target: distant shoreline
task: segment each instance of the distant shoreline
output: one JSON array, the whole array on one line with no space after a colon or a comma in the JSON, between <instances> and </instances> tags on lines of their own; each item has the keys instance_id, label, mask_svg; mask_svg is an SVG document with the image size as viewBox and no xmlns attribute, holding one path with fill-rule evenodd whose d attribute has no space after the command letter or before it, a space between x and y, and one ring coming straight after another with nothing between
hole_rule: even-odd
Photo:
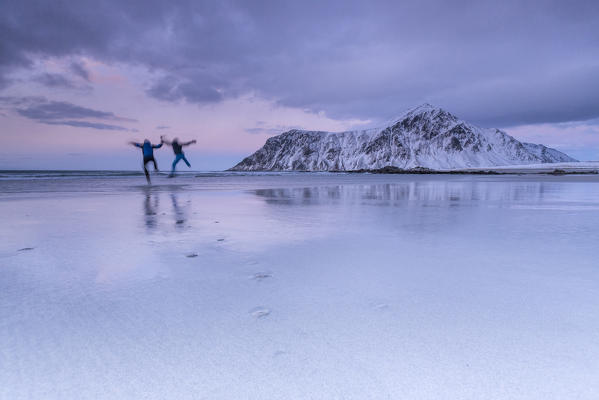
<instances>
[{"instance_id":1,"label":"distant shoreline","mask_svg":"<svg viewBox=\"0 0 599 400\"><path fill-rule=\"evenodd\" d=\"M306 170L272 170L264 169L258 170L230 169L218 171L180 171L179 176L201 176L207 174L239 173L243 174L294 173L366 174L423 175L555 175L599 175L599 161L585 161L581 162L551 163L542 164L512 165L450 169L434 169L422 167L408 168L403 168L392 166L371 169L314 171ZM41 177L74 176L93 176L122 177L143 175L142 171L134 170L68 170L54 169L42 170L38 169L26 170L20 169L10 170L2 169L0 173L0 178L33 175Z\"/></svg>"},{"instance_id":2,"label":"distant shoreline","mask_svg":"<svg viewBox=\"0 0 599 400\"><path fill-rule=\"evenodd\" d=\"M298 170L294 171L272 170L257 170L251 171L232 168L226 171L237 172L319 172L339 173L362 174L384 174L431 175L435 174L440 175L540 175L595 175L599 174L599 161L579 161L577 162L549 163L539 164L509 165L465 168L447 169L433 169L424 167L404 168L393 166L387 166L380 168L366 168L354 170L340 170L318 171Z\"/></svg>"},{"instance_id":3,"label":"distant shoreline","mask_svg":"<svg viewBox=\"0 0 599 400\"><path fill-rule=\"evenodd\" d=\"M458 170L436 170L425 168L419 168L405 169L389 166L377 169L365 169L346 171L330 171L332 172L355 173L388 174L436 174L459 175L513 175L532 174L555 175L588 174L599 174L599 170L570 170L555 168L552 170L529 170L523 169L519 170L501 169L502 170L486 169Z\"/></svg>"}]
</instances>

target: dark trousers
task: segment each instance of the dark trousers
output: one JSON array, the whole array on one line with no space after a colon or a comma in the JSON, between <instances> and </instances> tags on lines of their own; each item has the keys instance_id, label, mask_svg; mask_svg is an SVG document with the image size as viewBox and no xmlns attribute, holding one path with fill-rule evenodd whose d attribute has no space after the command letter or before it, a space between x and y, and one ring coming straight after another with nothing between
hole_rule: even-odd
<instances>
[{"instance_id":1,"label":"dark trousers","mask_svg":"<svg viewBox=\"0 0 599 400\"><path fill-rule=\"evenodd\" d=\"M154 170L157 171L158 169L156 161L153 156L144 156L143 161L143 166L145 175L148 182L149 184L150 182L150 178L149 173L146 166L148 164L146 163L152 162L154 165Z\"/></svg>"}]
</instances>

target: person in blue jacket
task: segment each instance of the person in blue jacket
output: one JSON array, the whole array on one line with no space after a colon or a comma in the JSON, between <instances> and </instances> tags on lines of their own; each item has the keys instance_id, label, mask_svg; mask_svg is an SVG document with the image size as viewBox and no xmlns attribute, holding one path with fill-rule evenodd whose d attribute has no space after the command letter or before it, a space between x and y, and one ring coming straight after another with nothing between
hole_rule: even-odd
<instances>
[{"instance_id":1,"label":"person in blue jacket","mask_svg":"<svg viewBox=\"0 0 599 400\"><path fill-rule=\"evenodd\" d=\"M145 139L143 143L129 142L134 146L142 149L143 157L143 165L144 171L148 184L151 184L149 173L146 166L148 162L153 162L155 172L159 170L158 169L157 164L153 154L153 150L162 147L163 142L157 145L152 144L148 139Z\"/></svg>"}]
</instances>

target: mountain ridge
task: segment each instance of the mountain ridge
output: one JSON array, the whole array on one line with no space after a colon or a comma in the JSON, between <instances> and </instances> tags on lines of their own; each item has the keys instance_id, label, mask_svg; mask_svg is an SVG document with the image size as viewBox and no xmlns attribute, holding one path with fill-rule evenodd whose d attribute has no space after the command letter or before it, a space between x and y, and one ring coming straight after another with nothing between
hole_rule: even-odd
<instances>
[{"instance_id":1,"label":"mountain ridge","mask_svg":"<svg viewBox=\"0 0 599 400\"><path fill-rule=\"evenodd\" d=\"M540 144L521 142L499 129L481 128L460 119L443 109L425 103L400 114L385 127L339 132L313 131L293 129L269 138L264 146L229 170L238 171L346 171L395 167L406 169L421 167L440 170L464 168L577 161L563 153Z\"/></svg>"}]
</instances>

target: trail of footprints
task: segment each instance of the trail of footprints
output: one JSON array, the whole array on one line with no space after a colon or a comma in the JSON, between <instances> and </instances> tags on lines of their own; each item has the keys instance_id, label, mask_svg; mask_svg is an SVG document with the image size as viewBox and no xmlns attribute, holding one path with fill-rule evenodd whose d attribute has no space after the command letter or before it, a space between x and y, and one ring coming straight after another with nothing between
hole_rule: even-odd
<instances>
[{"instance_id":1,"label":"trail of footprints","mask_svg":"<svg viewBox=\"0 0 599 400\"><path fill-rule=\"evenodd\" d=\"M256 319L261 319L267 317L271 312L271 310L267 308L262 306L258 306L250 310L248 313ZM261 282L266 280L272 278L272 273L267 271L260 271L256 272L249 276L249 279L253 280L257 282ZM259 263L254 260L248 262L249 265L255 265Z\"/></svg>"},{"instance_id":2,"label":"trail of footprints","mask_svg":"<svg viewBox=\"0 0 599 400\"><path fill-rule=\"evenodd\" d=\"M271 310L267 308L262 306L258 306L249 310L249 314L255 318L260 319L268 316L271 312ZM248 278L257 282L261 282L266 280L272 278L272 273L268 271L261 271L253 273ZM184 255L189 258L194 258L198 257L198 253L191 252ZM249 265L257 265L258 261L254 260L250 260L246 263ZM217 239L217 241L224 241L224 239ZM28 248L24 250L29 250Z\"/></svg>"},{"instance_id":3,"label":"trail of footprints","mask_svg":"<svg viewBox=\"0 0 599 400\"><path fill-rule=\"evenodd\" d=\"M262 306L252 308L248 313L255 318L259 319L269 316L272 310ZM267 271L259 271L249 276L249 279L259 282L272 278L272 273ZM189 258L194 258L198 257L198 253L191 252L184 255ZM260 263L255 260L248 260L246 265L256 265ZM221 237L216 239L217 242L224 242L226 239ZM214 223L219 225L220 221L216 220L215 219ZM25 248L24 250L29 250L29 248Z\"/></svg>"},{"instance_id":4,"label":"trail of footprints","mask_svg":"<svg viewBox=\"0 0 599 400\"><path fill-rule=\"evenodd\" d=\"M271 314L271 310L265 307L261 306L257 306L248 311L249 314L256 319L261 319L267 317ZM257 282L262 282L269 279L273 277L272 273L268 271L259 271L250 275L248 278ZM389 304L382 302L377 302L369 306L374 310L381 311L389 309ZM192 258L199 257L197 253L192 252L186 254L186 258ZM255 260L249 260L245 263L252 266L260 263ZM221 237L216 239L217 242L223 242L225 239ZM30 250L32 248L23 248L18 251L26 250ZM215 225L219 223L219 221L214 221Z\"/></svg>"}]
</instances>

